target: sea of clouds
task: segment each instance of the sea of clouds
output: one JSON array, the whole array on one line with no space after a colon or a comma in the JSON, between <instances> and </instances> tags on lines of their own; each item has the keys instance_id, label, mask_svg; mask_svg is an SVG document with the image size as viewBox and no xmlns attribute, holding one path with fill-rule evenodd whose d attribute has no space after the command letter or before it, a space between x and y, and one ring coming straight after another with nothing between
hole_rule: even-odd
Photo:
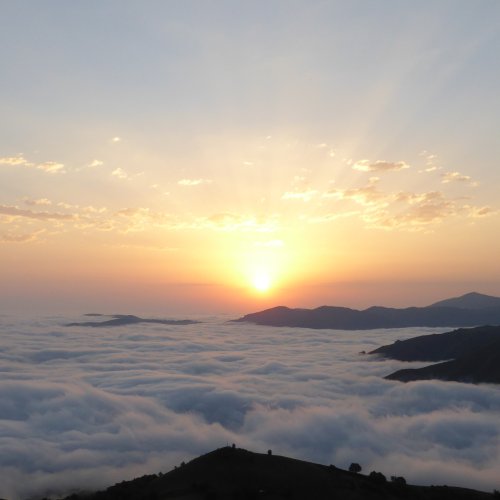
<instances>
[{"instance_id":1,"label":"sea of clouds","mask_svg":"<svg viewBox=\"0 0 500 500\"><path fill-rule=\"evenodd\" d=\"M286 455L345 468L352 462L359 462L366 473L372 470L405 477L409 482L421 484L455 484L489 491L500 488L500 388L493 386L430 381L403 384L381 378L404 366L421 366L359 354L390 342L446 329L410 329L346 331L275 328L228 322L223 318L210 318L199 324L179 326L144 324L105 328L67 327L65 323L83 318L46 317L28 320L6 315L0 316L0 497L15 500L35 496L67 493L76 489L103 488L121 480L172 469L176 464L230 443L255 451Z\"/></svg>"}]
</instances>

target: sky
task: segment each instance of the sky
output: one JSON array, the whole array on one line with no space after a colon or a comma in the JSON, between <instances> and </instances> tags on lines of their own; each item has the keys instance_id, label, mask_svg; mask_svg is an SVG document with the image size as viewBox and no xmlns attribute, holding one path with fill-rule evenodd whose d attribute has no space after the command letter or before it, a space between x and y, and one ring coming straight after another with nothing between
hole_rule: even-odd
<instances>
[{"instance_id":1,"label":"sky","mask_svg":"<svg viewBox=\"0 0 500 500\"><path fill-rule=\"evenodd\" d=\"M49 496L59 498L76 490L102 489L124 480L169 470L202 454L230 444L257 452L288 456L347 469L352 462L358 462L366 475L375 469L387 477L403 475L410 484L467 486L489 492L499 489L500 393L496 385L437 381L403 383L382 378L409 363L358 354L397 340L444 330L415 328L362 331L336 331L278 328L206 320L203 324L170 326L154 324L103 328L69 327L64 324L82 316L18 318L6 314L0 318L0 361L2 372L0 387L0 497L12 500ZM410 363L415 367L428 363Z\"/></svg>"},{"instance_id":2,"label":"sky","mask_svg":"<svg viewBox=\"0 0 500 500\"><path fill-rule=\"evenodd\" d=\"M355 307L425 305L437 300L471 291L500 295L500 239L499 98L500 5L497 0L465 1L262 1L246 2L212 1L46 0L42 2L0 0L0 112L0 307L4 310L218 313L247 312L278 304L307 307L331 304Z\"/></svg>"}]
</instances>

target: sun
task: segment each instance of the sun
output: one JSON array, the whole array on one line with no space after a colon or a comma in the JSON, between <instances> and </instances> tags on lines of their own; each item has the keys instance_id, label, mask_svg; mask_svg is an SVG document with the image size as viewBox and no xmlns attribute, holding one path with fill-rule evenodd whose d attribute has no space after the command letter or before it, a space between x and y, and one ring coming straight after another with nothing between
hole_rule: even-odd
<instances>
[{"instance_id":1,"label":"sun","mask_svg":"<svg viewBox=\"0 0 500 500\"><path fill-rule=\"evenodd\" d=\"M271 279L268 273L262 272L258 272L253 276L252 281L253 286L258 292L265 293L270 289L271 285Z\"/></svg>"}]
</instances>

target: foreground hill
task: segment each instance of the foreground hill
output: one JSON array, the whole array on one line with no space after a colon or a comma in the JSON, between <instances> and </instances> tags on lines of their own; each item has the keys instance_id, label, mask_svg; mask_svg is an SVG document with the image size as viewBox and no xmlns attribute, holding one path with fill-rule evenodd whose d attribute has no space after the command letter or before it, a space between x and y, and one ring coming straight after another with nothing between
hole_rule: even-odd
<instances>
[{"instance_id":1,"label":"foreground hill","mask_svg":"<svg viewBox=\"0 0 500 500\"><path fill-rule=\"evenodd\" d=\"M225 447L199 457L163 475L151 475L118 484L98 493L82 495L73 495L66 500L147 500L151 499L178 500L251 500L255 499L278 500L292 499L303 500L329 500L334 499L353 500L388 499L443 500L447 499L462 500L478 500L494 498L492 494L467 489L443 486L439 487L423 487L406 485L403 478L388 482L381 473L373 473L369 476L346 471L332 466L326 466L285 457L254 453L241 449Z\"/></svg>"},{"instance_id":2,"label":"foreground hill","mask_svg":"<svg viewBox=\"0 0 500 500\"><path fill-rule=\"evenodd\" d=\"M500 324L500 298L475 293L471 293L463 296L443 301L424 307L411 307L402 309L374 306L364 310L359 310L342 307L324 306L314 309L292 309L282 306L277 307L246 315L234 321L252 323L269 326L280 326L322 329L343 329L347 330L362 329L416 327L458 327L475 326L487 324Z\"/></svg>"},{"instance_id":3,"label":"foreground hill","mask_svg":"<svg viewBox=\"0 0 500 500\"><path fill-rule=\"evenodd\" d=\"M403 361L431 361L450 360L445 362L417 369L403 369L389 375L385 378L405 382L416 380L436 379L477 383L500 383L500 326L486 326L468 329L460 329L447 333L421 336L403 341L397 341L391 345L383 346L369 353L376 354Z\"/></svg>"}]
</instances>

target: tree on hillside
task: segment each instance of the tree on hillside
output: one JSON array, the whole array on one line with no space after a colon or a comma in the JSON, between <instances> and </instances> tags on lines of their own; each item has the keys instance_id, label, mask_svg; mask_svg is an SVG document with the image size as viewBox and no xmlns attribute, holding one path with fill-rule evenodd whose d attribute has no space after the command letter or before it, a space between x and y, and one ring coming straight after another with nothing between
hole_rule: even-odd
<instances>
[{"instance_id":1,"label":"tree on hillside","mask_svg":"<svg viewBox=\"0 0 500 500\"><path fill-rule=\"evenodd\" d=\"M352 472L357 473L361 472L362 468L359 463L351 463L351 465L349 467L349 471Z\"/></svg>"}]
</instances>

